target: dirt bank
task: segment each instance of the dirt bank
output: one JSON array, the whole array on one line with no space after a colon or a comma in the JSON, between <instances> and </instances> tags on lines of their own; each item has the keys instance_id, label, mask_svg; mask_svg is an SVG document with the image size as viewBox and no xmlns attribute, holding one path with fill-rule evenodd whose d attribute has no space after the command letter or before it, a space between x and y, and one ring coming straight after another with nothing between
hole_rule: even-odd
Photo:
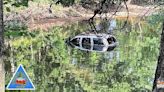
<instances>
[{"instance_id":1,"label":"dirt bank","mask_svg":"<svg viewBox=\"0 0 164 92\"><path fill-rule=\"evenodd\" d=\"M8 17L5 17L5 19L6 21L14 19L17 19L24 23L28 25L29 30L40 29L47 30L47 29L52 27L55 26L67 25L73 23L77 21L83 20L87 20L88 19L92 16L93 16L93 12L85 9L80 6L76 6L64 8L62 7L61 6L56 9L53 9L52 13L49 12L49 10L48 5L40 5L36 7L36 5L31 5L26 9L21 11L15 15L13 14L8 15ZM129 4L128 3L129 18L139 18L144 16L148 16L152 14L158 10L160 8L154 8L154 6L140 6ZM117 18L126 18L126 17L128 14L124 5L124 7L119 10L115 15L114 17ZM109 17L110 19L114 12L107 13L108 19ZM95 16L98 17L100 17L100 15ZM102 17L105 15L101 15Z\"/></svg>"}]
</instances>

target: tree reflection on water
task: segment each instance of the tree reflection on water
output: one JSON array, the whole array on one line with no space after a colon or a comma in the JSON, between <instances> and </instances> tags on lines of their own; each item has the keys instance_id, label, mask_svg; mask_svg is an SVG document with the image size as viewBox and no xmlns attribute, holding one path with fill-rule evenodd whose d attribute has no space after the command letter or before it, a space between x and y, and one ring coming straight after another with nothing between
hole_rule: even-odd
<instances>
[{"instance_id":1,"label":"tree reflection on water","mask_svg":"<svg viewBox=\"0 0 164 92\"><path fill-rule=\"evenodd\" d=\"M83 25L79 23L73 25L65 27L56 27L52 28L50 32L43 32L41 31L34 37L25 36L18 39L18 38L9 39L11 45L14 50L11 52L14 56L7 58L10 60L14 58L16 65L23 64L26 70L33 82L36 87L36 92L97 92L140 92L142 91L147 92L151 90L153 77L158 53L159 37L148 31L148 28L143 27L144 32L140 33L140 29L132 29L131 32L119 31L114 31L119 43L118 47L112 51L103 53L93 52L88 52L82 51L68 47L65 43L63 39L65 39L71 36L74 36L87 29L87 25ZM11 76L9 71L5 74L10 76L6 79L9 81ZM151 34L152 36L148 36Z\"/></svg>"}]
</instances>

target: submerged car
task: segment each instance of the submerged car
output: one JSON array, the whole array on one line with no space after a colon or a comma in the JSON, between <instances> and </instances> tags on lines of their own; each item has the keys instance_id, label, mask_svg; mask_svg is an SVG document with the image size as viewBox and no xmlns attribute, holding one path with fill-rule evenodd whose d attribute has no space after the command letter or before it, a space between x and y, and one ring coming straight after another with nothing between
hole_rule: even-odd
<instances>
[{"instance_id":1,"label":"submerged car","mask_svg":"<svg viewBox=\"0 0 164 92\"><path fill-rule=\"evenodd\" d=\"M102 34L102 33L100 34L81 34L76 36L72 38L67 39L66 42L68 44L72 47L75 48L85 51L90 51L103 52L110 51L114 49L118 44L118 42L117 42L115 37L112 35L106 34Z\"/></svg>"}]
</instances>

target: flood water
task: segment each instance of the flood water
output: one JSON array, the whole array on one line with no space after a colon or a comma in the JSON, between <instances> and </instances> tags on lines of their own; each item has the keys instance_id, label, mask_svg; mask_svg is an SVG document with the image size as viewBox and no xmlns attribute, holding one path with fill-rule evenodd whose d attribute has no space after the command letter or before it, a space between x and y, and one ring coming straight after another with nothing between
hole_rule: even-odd
<instances>
[{"instance_id":1,"label":"flood water","mask_svg":"<svg viewBox=\"0 0 164 92\"><path fill-rule=\"evenodd\" d=\"M151 92L152 86L159 50L160 36L160 30L148 24L141 24L139 23L135 25L129 24L125 29L119 30L115 30L113 33L119 43L119 45L112 51L103 53L95 52L87 52L76 49L69 47L65 42L65 38L72 37L88 29L90 27L85 23L77 22L77 23L63 27L55 27L51 29L47 32L43 31L37 32L33 31L33 36L21 36L8 39L6 41L7 44L10 45L8 57L5 62L10 62L14 63L16 69L19 64L23 64L26 70L34 84L36 88L35 92ZM12 76L10 69L12 67L8 64L6 67L7 70L6 75L6 86ZM118 23L118 26L121 26L121 23ZM18 92L16 91L10 91L13 92Z\"/></svg>"}]
</instances>

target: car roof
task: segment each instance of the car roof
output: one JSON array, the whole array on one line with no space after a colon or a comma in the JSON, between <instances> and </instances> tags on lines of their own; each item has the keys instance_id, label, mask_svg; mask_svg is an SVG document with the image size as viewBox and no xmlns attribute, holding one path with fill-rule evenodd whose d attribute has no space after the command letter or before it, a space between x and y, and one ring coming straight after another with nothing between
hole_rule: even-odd
<instances>
[{"instance_id":1,"label":"car roof","mask_svg":"<svg viewBox=\"0 0 164 92\"><path fill-rule=\"evenodd\" d=\"M74 37L75 38L101 38L104 37L102 38L114 37L113 35L106 34L100 33L102 34L81 34Z\"/></svg>"}]
</instances>

